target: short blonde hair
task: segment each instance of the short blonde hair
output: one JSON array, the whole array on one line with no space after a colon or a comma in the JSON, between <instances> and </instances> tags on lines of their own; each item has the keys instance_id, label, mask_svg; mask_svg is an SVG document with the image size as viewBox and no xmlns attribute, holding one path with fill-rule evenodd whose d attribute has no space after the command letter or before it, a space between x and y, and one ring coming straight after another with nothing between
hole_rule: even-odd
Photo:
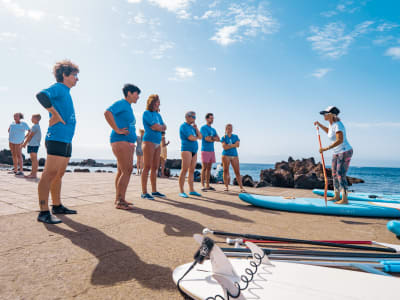
<instances>
[{"instance_id":1,"label":"short blonde hair","mask_svg":"<svg viewBox=\"0 0 400 300\"><path fill-rule=\"evenodd\" d=\"M35 114L33 115L31 116L39 121L41 120L41 115L39 114Z\"/></svg>"}]
</instances>

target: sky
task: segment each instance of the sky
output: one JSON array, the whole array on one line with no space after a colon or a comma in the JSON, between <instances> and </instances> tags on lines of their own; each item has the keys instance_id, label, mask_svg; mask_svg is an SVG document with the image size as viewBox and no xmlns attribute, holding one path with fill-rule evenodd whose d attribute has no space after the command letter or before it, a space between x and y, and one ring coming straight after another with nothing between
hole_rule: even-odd
<instances>
[{"instance_id":1,"label":"sky","mask_svg":"<svg viewBox=\"0 0 400 300\"><path fill-rule=\"evenodd\" d=\"M336 105L341 111L340 117L346 127L348 140L354 149L352 166L377 166L400 167L400 2L385 0L346 1L292 0L267 1L179 0L68 0L38 0L32 1L14 0L0 0L0 99L2 107L0 111L0 148L8 148L8 127L12 122L14 112L23 112L29 125L31 114L41 113L43 117L41 123L42 131L47 131L48 115L35 99L35 94L55 82L51 67L59 60L69 59L80 66L79 83L71 90L76 112L77 126L73 144L73 158L113 159L109 141L110 128L104 118L104 112L113 102L122 98L122 85L132 82L142 90L138 103L133 105L138 129L142 127L142 116L148 96L154 93L159 94L161 114L168 127L166 139L171 141L168 152L170 158L178 158L180 154L179 126L183 123L185 111L194 110L197 114L197 125L203 126L205 113L212 112L215 117L214 126L220 136L224 134L225 124L232 123L234 132L242 139L239 151L241 163L272 163L292 157L296 159L313 156L319 161L318 144L314 121L324 122L318 112L330 105ZM323 133L322 142L325 146L331 143ZM221 146L216 144L217 157L221 156ZM40 156L45 156L45 149L41 146ZM325 154L329 163L331 153Z\"/></svg>"}]
</instances>

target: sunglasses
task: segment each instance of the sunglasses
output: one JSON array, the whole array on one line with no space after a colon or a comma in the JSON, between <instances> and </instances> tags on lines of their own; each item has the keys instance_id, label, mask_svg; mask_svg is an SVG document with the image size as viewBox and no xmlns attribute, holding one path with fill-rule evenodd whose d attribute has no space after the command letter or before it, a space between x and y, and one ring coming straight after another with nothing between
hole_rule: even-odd
<instances>
[{"instance_id":1,"label":"sunglasses","mask_svg":"<svg viewBox=\"0 0 400 300\"><path fill-rule=\"evenodd\" d=\"M197 116L193 115L188 116L194 119L196 119L196 117Z\"/></svg>"}]
</instances>

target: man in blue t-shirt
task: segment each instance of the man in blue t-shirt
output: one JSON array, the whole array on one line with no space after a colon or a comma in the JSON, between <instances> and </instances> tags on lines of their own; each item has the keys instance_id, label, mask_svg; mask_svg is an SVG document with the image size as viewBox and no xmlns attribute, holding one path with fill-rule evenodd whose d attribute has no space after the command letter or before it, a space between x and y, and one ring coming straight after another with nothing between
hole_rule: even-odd
<instances>
[{"instance_id":1,"label":"man in blue t-shirt","mask_svg":"<svg viewBox=\"0 0 400 300\"><path fill-rule=\"evenodd\" d=\"M73 102L70 93L70 89L75 86L78 80L79 67L67 60L56 63L54 67L53 72L57 82L48 88L41 91L36 96L41 105L49 112L49 125L45 141L47 152L47 157L45 167L38 186L40 212L37 221L49 224L55 224L63 222L58 218L53 215L54 214L77 214L76 210L72 210L67 208L61 204L61 182L71 156L72 148L72 140L74 135L76 122ZM52 196L52 215L49 210L48 200L50 191Z\"/></svg>"},{"instance_id":2,"label":"man in blue t-shirt","mask_svg":"<svg viewBox=\"0 0 400 300\"><path fill-rule=\"evenodd\" d=\"M202 135L201 158L202 162L201 183L202 187L202 191L212 190L215 191L215 189L210 186L210 176L211 172L212 164L216 162L214 147L214 142L219 142L220 139L215 129L211 127L214 121L214 117L212 113L207 113L205 117L207 123L201 127L200 131Z\"/></svg>"}]
</instances>

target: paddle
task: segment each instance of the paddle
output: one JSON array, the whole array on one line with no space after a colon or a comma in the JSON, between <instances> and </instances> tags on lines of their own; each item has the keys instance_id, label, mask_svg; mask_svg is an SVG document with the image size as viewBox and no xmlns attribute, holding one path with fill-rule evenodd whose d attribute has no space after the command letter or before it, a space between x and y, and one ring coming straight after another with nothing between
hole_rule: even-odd
<instances>
[{"instance_id":1,"label":"paddle","mask_svg":"<svg viewBox=\"0 0 400 300\"><path fill-rule=\"evenodd\" d=\"M398 259L400 258L400 254L375 253L357 252L343 252L331 251L309 250L290 250L278 249L260 248L268 255L272 254L293 255L300 255L323 256L340 257L344 257L351 258L349 257L358 258L379 258ZM224 253L251 253L250 249L246 248L221 248Z\"/></svg>"},{"instance_id":2,"label":"paddle","mask_svg":"<svg viewBox=\"0 0 400 300\"><path fill-rule=\"evenodd\" d=\"M240 239L235 239L227 238L225 243L232 245L236 243L244 244L244 243L248 241L254 243L266 244L273 243L283 243L285 242L266 240L260 240ZM371 241L365 241L359 240L355 241L349 240L313 240L311 241L321 242L325 242L339 244L360 244L371 245L374 243Z\"/></svg>"},{"instance_id":3,"label":"paddle","mask_svg":"<svg viewBox=\"0 0 400 300\"><path fill-rule=\"evenodd\" d=\"M321 157L323 169L324 179L325 183L324 190L324 196L326 207L327 205L327 198L328 182L326 170L324 158L323 152L321 152ZM319 131L319 127L317 124L316 127L319 143L320 148L322 148L322 145Z\"/></svg>"},{"instance_id":4,"label":"paddle","mask_svg":"<svg viewBox=\"0 0 400 300\"><path fill-rule=\"evenodd\" d=\"M325 246L343 248L363 250L372 251L386 252L395 253L400 249L400 245L398 250L391 248L383 248L362 246L358 245L338 244L334 243L306 240L287 238L274 237L249 234L232 233L219 231L215 231L205 228L203 231L203 235L210 233L215 235L224 236L229 236L238 237L256 240L269 240L274 241L295 243L304 244L316 245L321 246ZM388 244L382 245L386 247Z\"/></svg>"}]
</instances>

